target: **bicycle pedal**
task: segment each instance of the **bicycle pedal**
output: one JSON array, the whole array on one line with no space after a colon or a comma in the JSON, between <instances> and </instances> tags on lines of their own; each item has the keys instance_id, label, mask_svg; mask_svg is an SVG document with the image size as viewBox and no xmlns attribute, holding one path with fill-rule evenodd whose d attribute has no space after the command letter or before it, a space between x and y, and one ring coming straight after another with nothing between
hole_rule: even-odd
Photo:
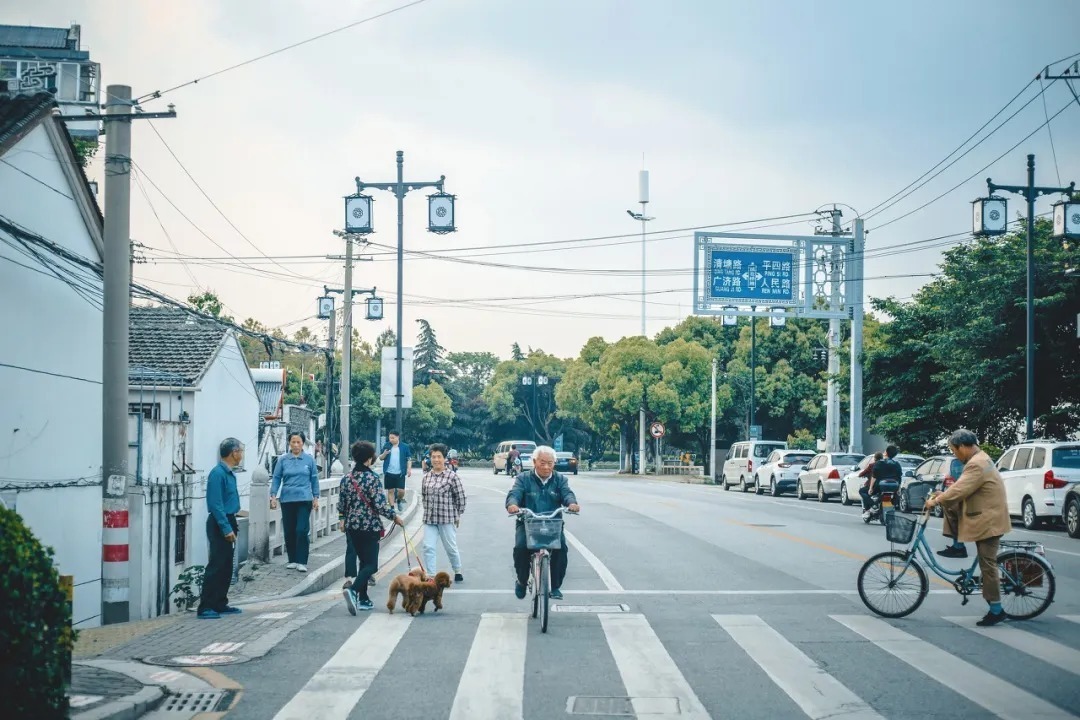
<instances>
[{"instance_id":1,"label":"bicycle pedal","mask_svg":"<svg viewBox=\"0 0 1080 720\"><path fill-rule=\"evenodd\" d=\"M969 601L969 597L965 594L962 599L962 606L966 606L967 605Z\"/></svg>"}]
</instances>

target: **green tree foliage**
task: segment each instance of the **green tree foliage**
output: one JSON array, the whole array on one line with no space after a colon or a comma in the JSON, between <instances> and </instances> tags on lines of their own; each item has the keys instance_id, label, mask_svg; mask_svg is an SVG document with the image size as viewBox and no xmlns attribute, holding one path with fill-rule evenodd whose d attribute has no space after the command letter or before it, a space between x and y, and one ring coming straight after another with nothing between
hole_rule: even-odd
<instances>
[{"instance_id":1,"label":"green tree foliage","mask_svg":"<svg viewBox=\"0 0 1080 720\"><path fill-rule=\"evenodd\" d=\"M511 359L514 361L522 361L525 359L525 355L522 351L518 342L513 342L511 349Z\"/></svg>"},{"instance_id":2,"label":"green tree foliage","mask_svg":"<svg viewBox=\"0 0 1080 720\"><path fill-rule=\"evenodd\" d=\"M438 342L435 331L427 320L421 319L417 321L420 325L420 330L414 356L414 378L417 383L426 385L432 381L433 377L441 374L443 370L443 357L446 351Z\"/></svg>"},{"instance_id":3,"label":"green tree foliage","mask_svg":"<svg viewBox=\"0 0 1080 720\"><path fill-rule=\"evenodd\" d=\"M1003 447L1012 444L1023 431L1025 407L1026 239L1023 234L977 239L946 251L940 277L922 288L909 303L890 298L874 301L874 306L892 318L878 330L882 340L866 351L867 415L876 419L875 430L909 447L933 451L947 434L958 427L969 427L983 440ZM1080 429L1080 410L1075 401L1080 382L1080 354L1076 352L1075 319L1080 300L1080 283L1063 272L1076 250L1051 237L1049 221L1037 221L1034 241L1036 269L1036 401L1037 435L1064 437Z\"/></svg>"},{"instance_id":4,"label":"green tree foliage","mask_svg":"<svg viewBox=\"0 0 1080 720\"><path fill-rule=\"evenodd\" d=\"M188 296L187 300L188 304L201 312L226 321L232 323L234 318L223 313L224 308L223 304L216 294L211 290L207 290L201 293L193 293Z\"/></svg>"},{"instance_id":5,"label":"green tree foliage","mask_svg":"<svg viewBox=\"0 0 1080 720\"><path fill-rule=\"evenodd\" d=\"M382 348L387 347L396 347L396 334L392 329L388 328L381 333L377 337L375 345L376 354L381 355Z\"/></svg>"},{"instance_id":6,"label":"green tree foliage","mask_svg":"<svg viewBox=\"0 0 1080 720\"><path fill-rule=\"evenodd\" d=\"M450 397L455 417L453 425L446 433L444 439L450 446L463 452L480 454L487 450L491 422L487 404L483 397L483 391L493 376L499 360L494 354L486 352L452 352L447 355L445 364L447 375L444 381L444 388Z\"/></svg>"},{"instance_id":7,"label":"green tree foliage","mask_svg":"<svg viewBox=\"0 0 1080 720\"><path fill-rule=\"evenodd\" d=\"M566 361L538 350L519 360L511 360L500 363L496 368L490 383L482 393L488 407L493 421L510 424L522 420L533 438L546 444L551 444L554 438L563 430L567 422L557 414L555 394L566 369ZM546 384L540 384L537 379L541 376L548 378ZM531 384L522 384L524 376L532 379Z\"/></svg>"},{"instance_id":8,"label":"green tree foliage","mask_svg":"<svg viewBox=\"0 0 1080 720\"><path fill-rule=\"evenodd\" d=\"M413 388L413 407L406 412L403 422L403 431L408 442L418 449L435 442L444 442L446 434L452 426L455 417L450 397L438 383L432 382L426 385L419 385Z\"/></svg>"},{"instance_id":9,"label":"green tree foliage","mask_svg":"<svg viewBox=\"0 0 1080 720\"><path fill-rule=\"evenodd\" d=\"M73 138L72 143L76 159L80 167L85 170L89 162L97 153L100 148L100 144L95 140L90 140L79 138Z\"/></svg>"}]
</instances>

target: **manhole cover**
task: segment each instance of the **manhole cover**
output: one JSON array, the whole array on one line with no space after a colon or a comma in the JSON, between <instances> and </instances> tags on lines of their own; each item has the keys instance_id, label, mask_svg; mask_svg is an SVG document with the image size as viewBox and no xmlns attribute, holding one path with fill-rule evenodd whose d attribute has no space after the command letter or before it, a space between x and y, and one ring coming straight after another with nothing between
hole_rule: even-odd
<instances>
[{"instance_id":1,"label":"manhole cover","mask_svg":"<svg viewBox=\"0 0 1080 720\"><path fill-rule=\"evenodd\" d=\"M613 613L628 612L630 608L627 604L597 605L573 605L555 604L552 609L554 612L575 613Z\"/></svg>"},{"instance_id":2,"label":"manhole cover","mask_svg":"<svg viewBox=\"0 0 1080 720\"><path fill-rule=\"evenodd\" d=\"M157 710L158 713L175 713L189 716L196 713L215 712L222 706L226 694L222 691L198 691L168 695L162 704Z\"/></svg>"},{"instance_id":3,"label":"manhole cover","mask_svg":"<svg viewBox=\"0 0 1080 720\"><path fill-rule=\"evenodd\" d=\"M782 527L786 526L782 524L768 524L752 523L747 525L751 527L773 528Z\"/></svg>"},{"instance_id":4,"label":"manhole cover","mask_svg":"<svg viewBox=\"0 0 1080 720\"><path fill-rule=\"evenodd\" d=\"M651 715L671 716L680 715L680 705L677 697L636 697L614 696L572 696L567 699L567 714L639 717Z\"/></svg>"},{"instance_id":5,"label":"manhole cover","mask_svg":"<svg viewBox=\"0 0 1080 720\"><path fill-rule=\"evenodd\" d=\"M142 662L149 664L176 667L229 665L247 662L250 658L239 655L203 653L197 654L170 656L158 656L143 658Z\"/></svg>"}]
</instances>

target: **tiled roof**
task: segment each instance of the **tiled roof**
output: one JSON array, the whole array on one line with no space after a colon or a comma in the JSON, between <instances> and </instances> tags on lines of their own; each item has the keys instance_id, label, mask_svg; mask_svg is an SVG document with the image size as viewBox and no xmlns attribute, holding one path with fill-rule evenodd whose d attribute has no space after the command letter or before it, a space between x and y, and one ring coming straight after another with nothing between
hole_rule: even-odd
<instances>
[{"instance_id":1,"label":"tiled roof","mask_svg":"<svg viewBox=\"0 0 1080 720\"><path fill-rule=\"evenodd\" d=\"M60 49L67 49L69 32L68 28L56 28L25 26L0 25L0 46L9 46L25 48Z\"/></svg>"},{"instance_id":2,"label":"tiled roof","mask_svg":"<svg viewBox=\"0 0 1080 720\"><path fill-rule=\"evenodd\" d=\"M43 117L47 115L55 104L55 99L53 95L46 92L30 95L26 94L6 96L0 94L0 147L4 146L7 140L20 133L25 129L34 125Z\"/></svg>"},{"instance_id":3,"label":"tiled roof","mask_svg":"<svg viewBox=\"0 0 1080 720\"><path fill-rule=\"evenodd\" d=\"M194 385L214 358L226 334L226 328L213 322L193 317L181 309L161 307L132 307L130 311L129 366L129 383L133 385Z\"/></svg>"}]
</instances>

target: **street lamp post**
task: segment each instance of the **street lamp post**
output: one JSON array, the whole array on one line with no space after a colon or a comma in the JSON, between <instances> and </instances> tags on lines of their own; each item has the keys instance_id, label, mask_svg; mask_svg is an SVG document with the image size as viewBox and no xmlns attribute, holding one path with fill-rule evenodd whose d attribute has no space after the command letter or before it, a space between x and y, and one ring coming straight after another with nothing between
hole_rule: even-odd
<instances>
[{"instance_id":1,"label":"street lamp post","mask_svg":"<svg viewBox=\"0 0 1080 720\"><path fill-rule=\"evenodd\" d=\"M649 199L649 175L647 170L640 170L639 175L639 202L642 208L640 213L627 210L631 218L640 221L641 225L641 332L642 336L647 338L646 283L646 222L656 219L646 215L646 210ZM643 402L639 412L639 467L644 475L646 446L646 411L643 397Z\"/></svg>"},{"instance_id":2,"label":"street lamp post","mask_svg":"<svg viewBox=\"0 0 1080 720\"><path fill-rule=\"evenodd\" d=\"M1005 199L993 195L998 190L1021 195L1027 203L1026 240L1026 400L1025 406L1026 424L1026 439L1032 439L1034 431L1035 395L1035 314L1034 299L1035 279L1034 246L1035 201L1040 195L1060 193L1071 195L1075 192L1075 182L1066 187L1039 187L1035 185L1035 154L1027 155L1027 184L1022 186L995 184L987 177L988 197L974 200L973 235L1003 235L1007 229L1007 207Z\"/></svg>"},{"instance_id":3,"label":"street lamp post","mask_svg":"<svg viewBox=\"0 0 1080 720\"><path fill-rule=\"evenodd\" d=\"M536 430L535 423L539 421L539 414L537 392L537 386L546 386L549 382L548 376L541 374L522 375L521 382L523 386L532 386L533 405L534 431L538 439L542 439Z\"/></svg>"}]
</instances>

